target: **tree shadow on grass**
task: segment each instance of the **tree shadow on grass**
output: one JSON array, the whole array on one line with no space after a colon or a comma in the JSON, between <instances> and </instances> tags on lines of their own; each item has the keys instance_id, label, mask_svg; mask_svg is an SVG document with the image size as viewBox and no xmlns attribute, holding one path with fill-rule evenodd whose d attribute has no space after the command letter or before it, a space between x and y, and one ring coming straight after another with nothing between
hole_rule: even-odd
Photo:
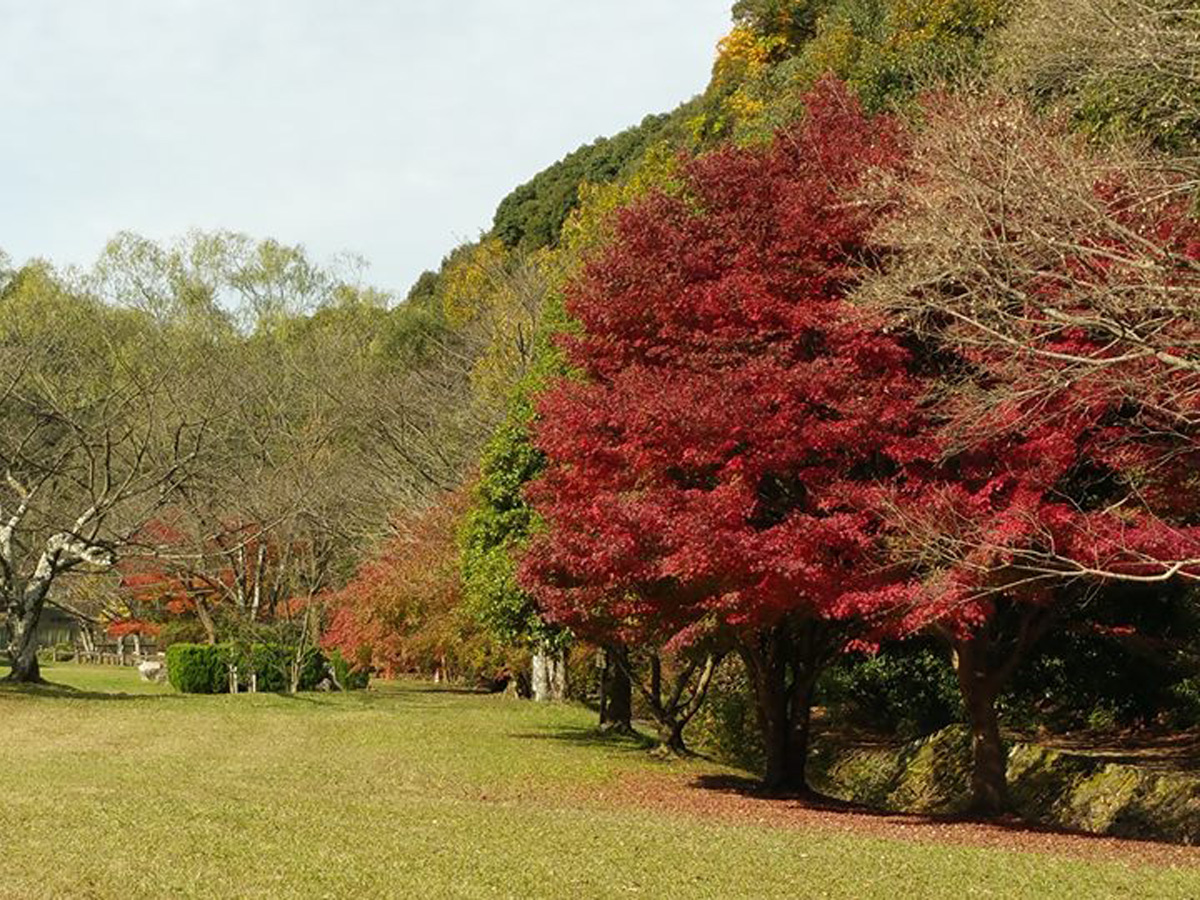
<instances>
[{"instance_id":1,"label":"tree shadow on grass","mask_svg":"<svg viewBox=\"0 0 1200 900\"><path fill-rule=\"evenodd\" d=\"M109 692L84 689L65 684L50 682L27 684L10 682L0 679L0 699L9 696L17 697L25 696L49 699L114 701L152 701L185 699L186 695L172 692L152 693Z\"/></svg>"},{"instance_id":2,"label":"tree shadow on grass","mask_svg":"<svg viewBox=\"0 0 1200 900\"><path fill-rule=\"evenodd\" d=\"M760 780L748 775L740 775L725 773L700 774L692 779L688 786L701 790L745 798L779 802L789 802L823 810L888 814L883 811L855 802L845 800L810 789L804 792L773 791L766 788Z\"/></svg>"},{"instance_id":3,"label":"tree shadow on grass","mask_svg":"<svg viewBox=\"0 0 1200 900\"><path fill-rule=\"evenodd\" d=\"M601 748L643 753L658 746L658 741L635 730L631 733L624 731L606 731L594 726L559 726L536 731L511 733L507 736L523 740L560 742L583 748Z\"/></svg>"}]
</instances>

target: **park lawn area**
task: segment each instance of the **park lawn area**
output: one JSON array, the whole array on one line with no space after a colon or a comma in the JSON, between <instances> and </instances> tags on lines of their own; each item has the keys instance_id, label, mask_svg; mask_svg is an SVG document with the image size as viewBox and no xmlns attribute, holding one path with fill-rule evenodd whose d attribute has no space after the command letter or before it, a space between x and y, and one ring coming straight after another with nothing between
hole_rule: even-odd
<instances>
[{"instance_id":1,"label":"park lawn area","mask_svg":"<svg viewBox=\"0 0 1200 900\"><path fill-rule=\"evenodd\" d=\"M657 761L631 740L600 739L592 731L593 713L578 706L545 706L406 683L376 683L370 691L348 694L185 696L140 681L132 670L59 664L43 673L60 687L25 689L0 685L0 770L6 789L0 812L0 897L570 897L857 898L980 897L1013 898L1200 898L1200 869L1171 868L815 830L713 820L611 800L622 779L668 773L721 774L712 763Z\"/></svg>"}]
</instances>

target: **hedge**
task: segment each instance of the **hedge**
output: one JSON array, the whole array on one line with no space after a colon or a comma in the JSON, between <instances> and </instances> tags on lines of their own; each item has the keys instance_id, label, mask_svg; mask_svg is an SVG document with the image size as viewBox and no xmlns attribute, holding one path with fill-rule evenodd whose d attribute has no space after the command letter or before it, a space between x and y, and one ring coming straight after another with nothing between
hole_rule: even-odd
<instances>
[{"instance_id":1,"label":"hedge","mask_svg":"<svg viewBox=\"0 0 1200 900\"><path fill-rule=\"evenodd\" d=\"M228 644L217 645L177 643L167 648L166 655L169 682L180 692L213 694L227 692L229 688L229 666L237 666L239 686L249 689L251 672L256 674L256 689L261 692L282 692L288 690L294 648L279 644L259 643L239 646ZM299 690L313 691L329 674L332 664L318 648L311 648L305 652L300 674ZM352 675L350 681L359 680Z\"/></svg>"}]
</instances>

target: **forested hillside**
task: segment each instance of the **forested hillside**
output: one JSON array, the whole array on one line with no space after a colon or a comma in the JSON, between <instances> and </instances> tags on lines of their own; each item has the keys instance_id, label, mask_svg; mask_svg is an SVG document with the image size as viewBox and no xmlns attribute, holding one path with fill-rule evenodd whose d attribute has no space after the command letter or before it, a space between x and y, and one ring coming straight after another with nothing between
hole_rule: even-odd
<instances>
[{"instance_id":1,"label":"forested hillside","mask_svg":"<svg viewBox=\"0 0 1200 900\"><path fill-rule=\"evenodd\" d=\"M961 720L971 733L973 805L988 813L1008 808L1002 731L1200 725L1200 484L1200 167L1200 6L1173 0L737 0L704 94L576 150L505 197L479 238L453 249L401 299L370 288L354 259L314 260L303 249L231 233L194 233L169 246L118 234L93 270L61 272L44 263L0 267L0 590L16 679L37 679L36 623L48 603L82 616L94 629L156 636L161 643L322 646L350 670L467 681L542 699L596 700L602 726L620 731L647 719L674 753L695 745L759 770L771 790L805 791L812 715L918 735Z\"/></svg>"}]
</instances>

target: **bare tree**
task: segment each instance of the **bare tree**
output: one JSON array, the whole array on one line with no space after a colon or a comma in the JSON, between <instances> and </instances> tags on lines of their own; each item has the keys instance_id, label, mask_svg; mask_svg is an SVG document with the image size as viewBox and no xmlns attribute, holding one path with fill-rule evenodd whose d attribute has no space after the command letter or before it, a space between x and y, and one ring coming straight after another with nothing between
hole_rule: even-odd
<instances>
[{"instance_id":1,"label":"bare tree","mask_svg":"<svg viewBox=\"0 0 1200 900\"><path fill-rule=\"evenodd\" d=\"M45 270L36 269L19 276L0 301L6 316L0 346L0 604L6 613L13 681L39 681L35 630L53 586L67 572L110 569L138 535L142 523L180 491L202 446L206 422L178 414L176 374L165 353L144 353L138 342L151 339L138 323L114 321L95 302L65 294Z\"/></svg>"},{"instance_id":2,"label":"bare tree","mask_svg":"<svg viewBox=\"0 0 1200 900\"><path fill-rule=\"evenodd\" d=\"M1195 152L1200 135L1200 11L1191 0L1026 0L1001 34L999 42L1000 70L1012 84L1027 91L1040 104L1069 109L1089 131L1141 134L1161 146Z\"/></svg>"},{"instance_id":3,"label":"bare tree","mask_svg":"<svg viewBox=\"0 0 1200 900\"><path fill-rule=\"evenodd\" d=\"M1020 429L1092 414L1100 397L1119 423L1110 452L1139 453L1139 463L1125 468L1124 493L1098 515L1082 517L1072 548L1046 534L1021 550L993 545L968 514L946 506L907 513L912 548L929 567L1006 559L991 579L998 593L1033 583L1074 578L1117 578L1138 581L1200 575L1200 552L1166 555L1134 539L1123 523L1157 505L1154 492L1188 467L1200 446L1200 232L1186 212L1200 176L1189 164L1121 145L1097 151L1059 119L1045 119L1009 96L934 99L913 139L910 166L901 177L885 175L869 188L875 201L886 198L894 212L876 231L883 262L857 293L863 305L883 312L912 334L941 373L937 407L952 452L982 445L1000 429ZM1158 546L1169 544L1170 526L1164 522Z\"/></svg>"}]
</instances>

